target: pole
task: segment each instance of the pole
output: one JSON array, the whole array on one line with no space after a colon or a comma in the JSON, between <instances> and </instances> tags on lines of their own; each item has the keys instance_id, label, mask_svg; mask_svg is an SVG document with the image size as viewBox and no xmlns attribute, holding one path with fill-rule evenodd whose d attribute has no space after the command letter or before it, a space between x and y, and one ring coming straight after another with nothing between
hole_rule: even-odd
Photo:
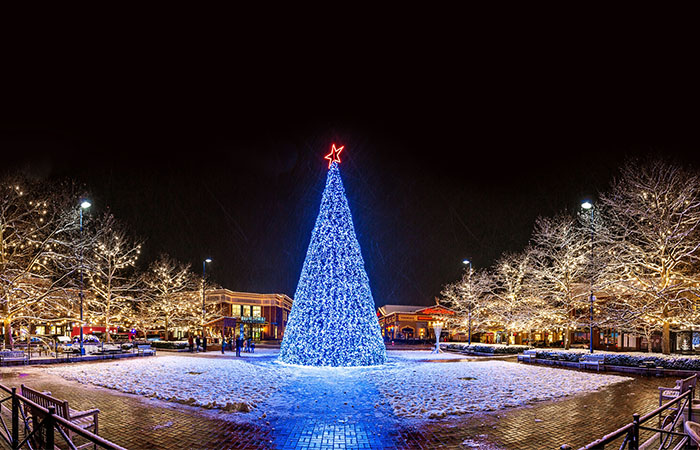
<instances>
[{"instance_id":1,"label":"pole","mask_svg":"<svg viewBox=\"0 0 700 450\"><path fill-rule=\"evenodd\" d=\"M471 295L471 290L472 292L471 285L471 281L472 267L471 260L470 258L468 265L469 263L469 292L470 296L469 300L468 319L468 344L470 347L471 343L471 314L473 305Z\"/></svg>"},{"instance_id":2,"label":"pole","mask_svg":"<svg viewBox=\"0 0 700 450\"><path fill-rule=\"evenodd\" d=\"M204 334L205 312L205 275L206 265L206 261L207 260L203 261L203 271L202 292L202 336L204 339Z\"/></svg>"},{"instance_id":3,"label":"pole","mask_svg":"<svg viewBox=\"0 0 700 450\"><path fill-rule=\"evenodd\" d=\"M468 322L469 320L468 328L469 326L468 335L468 345L471 345L471 306L469 309L468 316Z\"/></svg>"},{"instance_id":4,"label":"pole","mask_svg":"<svg viewBox=\"0 0 700 450\"><path fill-rule=\"evenodd\" d=\"M593 294L593 272L590 275L590 323L589 338L590 354L594 353L593 344L593 304L595 298ZM593 248L594 232L593 223L594 215L593 208L591 208L590 219L590 243L591 247L590 252L590 260L591 262L590 267L593 271Z\"/></svg>"},{"instance_id":5,"label":"pole","mask_svg":"<svg viewBox=\"0 0 700 450\"><path fill-rule=\"evenodd\" d=\"M80 262L80 290L79 294L80 298L80 354L81 356L85 355L85 350L83 344L83 301L84 297L83 288L83 244L82 240L83 236L83 209L81 205L80 210L80 235L81 239Z\"/></svg>"}]
</instances>

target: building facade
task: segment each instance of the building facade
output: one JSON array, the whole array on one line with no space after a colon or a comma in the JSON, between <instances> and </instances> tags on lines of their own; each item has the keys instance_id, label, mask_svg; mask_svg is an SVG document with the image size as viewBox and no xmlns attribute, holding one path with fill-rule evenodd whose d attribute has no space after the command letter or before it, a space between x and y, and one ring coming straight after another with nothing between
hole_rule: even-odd
<instances>
[{"instance_id":1,"label":"building facade","mask_svg":"<svg viewBox=\"0 0 700 450\"><path fill-rule=\"evenodd\" d=\"M254 341L269 340L278 341L282 340L292 305L292 299L284 294L263 294L231 291L226 288L206 291L206 302L209 317L214 317L204 325L208 334L216 339L222 336L230 336L240 332L241 324L246 338L251 337Z\"/></svg>"},{"instance_id":2,"label":"building facade","mask_svg":"<svg viewBox=\"0 0 700 450\"><path fill-rule=\"evenodd\" d=\"M386 305L378 308L377 315L384 339L388 341L395 340L435 340L434 326L436 322L444 324L447 318L454 315L454 311L439 305L429 307L412 305ZM444 325L441 334L441 340L454 339L453 333Z\"/></svg>"}]
</instances>

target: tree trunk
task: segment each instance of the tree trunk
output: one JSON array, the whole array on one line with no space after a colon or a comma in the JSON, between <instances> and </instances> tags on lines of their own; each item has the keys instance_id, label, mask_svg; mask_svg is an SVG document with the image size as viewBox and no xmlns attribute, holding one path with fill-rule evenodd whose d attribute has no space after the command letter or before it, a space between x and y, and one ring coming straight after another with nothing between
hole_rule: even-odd
<instances>
[{"instance_id":1,"label":"tree trunk","mask_svg":"<svg viewBox=\"0 0 700 450\"><path fill-rule=\"evenodd\" d=\"M168 341L169 339L169 321L166 315L165 324L165 340Z\"/></svg>"},{"instance_id":2,"label":"tree trunk","mask_svg":"<svg viewBox=\"0 0 700 450\"><path fill-rule=\"evenodd\" d=\"M4 320L4 343L5 347L11 349L9 350L14 350L13 346L14 342L13 341L12 334L11 319L7 317Z\"/></svg>"},{"instance_id":3,"label":"tree trunk","mask_svg":"<svg viewBox=\"0 0 700 450\"><path fill-rule=\"evenodd\" d=\"M668 321L664 321L663 325L662 340L662 354L671 354L670 341L670 324Z\"/></svg>"},{"instance_id":4,"label":"tree trunk","mask_svg":"<svg viewBox=\"0 0 700 450\"><path fill-rule=\"evenodd\" d=\"M568 325L565 329L564 340L565 345L565 349L568 350L570 349L572 333L569 328Z\"/></svg>"},{"instance_id":5,"label":"tree trunk","mask_svg":"<svg viewBox=\"0 0 700 450\"><path fill-rule=\"evenodd\" d=\"M645 334L645 336L647 340L647 349L648 353L652 353L653 351L652 341L651 339L652 333L647 333L649 334Z\"/></svg>"}]
</instances>

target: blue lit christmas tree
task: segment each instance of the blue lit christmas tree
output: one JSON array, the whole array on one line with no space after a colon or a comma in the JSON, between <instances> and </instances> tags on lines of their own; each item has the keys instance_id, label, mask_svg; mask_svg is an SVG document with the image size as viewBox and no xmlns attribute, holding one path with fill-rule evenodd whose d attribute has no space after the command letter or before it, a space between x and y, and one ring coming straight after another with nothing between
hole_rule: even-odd
<instances>
[{"instance_id":1,"label":"blue lit christmas tree","mask_svg":"<svg viewBox=\"0 0 700 450\"><path fill-rule=\"evenodd\" d=\"M312 234L281 347L280 357L285 363L316 366L362 366L383 364L386 359L386 353L360 248L355 233L351 215L339 171L339 154L343 148L336 149L334 144L331 151L326 157L329 161L329 170L318 216Z\"/></svg>"}]
</instances>

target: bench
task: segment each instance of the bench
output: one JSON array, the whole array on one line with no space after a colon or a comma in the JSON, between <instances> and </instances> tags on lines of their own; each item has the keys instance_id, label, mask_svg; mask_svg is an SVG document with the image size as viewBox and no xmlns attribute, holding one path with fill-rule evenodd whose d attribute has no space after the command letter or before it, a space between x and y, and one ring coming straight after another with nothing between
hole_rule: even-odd
<instances>
[{"instance_id":1,"label":"bench","mask_svg":"<svg viewBox=\"0 0 700 450\"><path fill-rule=\"evenodd\" d=\"M0 362L14 362L21 361L25 365L28 361L28 356L25 352L21 351L13 351L0 351Z\"/></svg>"},{"instance_id":2,"label":"bench","mask_svg":"<svg viewBox=\"0 0 700 450\"><path fill-rule=\"evenodd\" d=\"M40 392L21 384L21 395L37 405L47 409L53 407L57 415L70 422L77 427L98 434L98 419L99 409L92 409L84 411L77 411L70 408L67 401L64 401L51 396L49 392ZM36 408L29 407L33 423L38 423L45 414L44 412ZM63 430L67 432L69 438L72 440L75 433L70 432L70 430ZM94 445L91 441L77 448L83 448Z\"/></svg>"},{"instance_id":3,"label":"bench","mask_svg":"<svg viewBox=\"0 0 700 450\"><path fill-rule=\"evenodd\" d=\"M605 364L605 355L592 354L588 354L582 356L579 360L579 368L584 368L590 366L595 366L598 372L601 366Z\"/></svg>"},{"instance_id":4,"label":"bench","mask_svg":"<svg viewBox=\"0 0 700 450\"><path fill-rule=\"evenodd\" d=\"M157 351L153 348L152 348L150 344L145 344L141 345L138 345L136 348L138 356L139 355L145 356L146 355L155 355Z\"/></svg>"},{"instance_id":5,"label":"bench","mask_svg":"<svg viewBox=\"0 0 700 450\"><path fill-rule=\"evenodd\" d=\"M532 362L535 358L536 360L537 354L536 350L525 350L522 354L518 354L517 359L518 361L527 362Z\"/></svg>"},{"instance_id":6,"label":"bench","mask_svg":"<svg viewBox=\"0 0 700 450\"><path fill-rule=\"evenodd\" d=\"M697 375L693 375L685 379L680 380L676 380L676 384L673 388L665 387L659 387L659 407L665 403L674 399L683 393L690 389L694 389L696 385L697 379Z\"/></svg>"}]
</instances>

